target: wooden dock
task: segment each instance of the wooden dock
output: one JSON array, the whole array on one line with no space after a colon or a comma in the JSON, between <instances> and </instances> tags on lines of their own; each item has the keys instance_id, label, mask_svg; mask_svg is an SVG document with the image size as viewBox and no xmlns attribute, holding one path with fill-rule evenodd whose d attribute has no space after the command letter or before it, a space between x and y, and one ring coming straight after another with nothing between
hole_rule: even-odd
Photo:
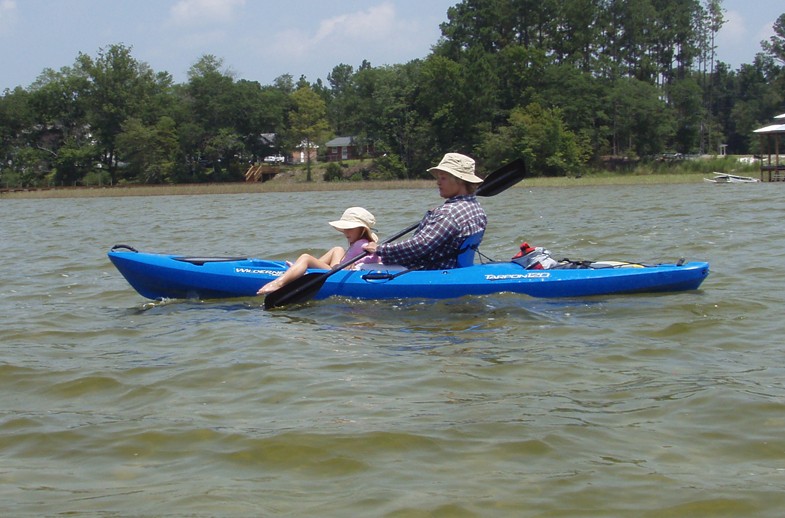
<instances>
[{"instance_id":1,"label":"wooden dock","mask_svg":"<svg viewBox=\"0 0 785 518\"><path fill-rule=\"evenodd\" d=\"M251 164L245 174L245 182L265 182L272 179L281 172L279 166L262 163Z\"/></svg>"},{"instance_id":2,"label":"wooden dock","mask_svg":"<svg viewBox=\"0 0 785 518\"><path fill-rule=\"evenodd\" d=\"M785 160L781 153L785 153L785 113L774 117L775 123L753 131L760 135L761 151L761 157L760 173L762 181L775 182L781 182L785 181Z\"/></svg>"}]
</instances>

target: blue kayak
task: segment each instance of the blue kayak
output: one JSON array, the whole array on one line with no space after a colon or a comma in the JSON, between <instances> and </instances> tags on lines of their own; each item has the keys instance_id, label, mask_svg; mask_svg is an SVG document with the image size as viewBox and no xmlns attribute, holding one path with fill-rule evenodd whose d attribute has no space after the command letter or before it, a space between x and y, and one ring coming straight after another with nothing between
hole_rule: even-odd
<instances>
[{"instance_id":1,"label":"blue kayak","mask_svg":"<svg viewBox=\"0 0 785 518\"><path fill-rule=\"evenodd\" d=\"M402 271L375 264L371 270L343 269L329 276L314 298L319 299L336 296L370 299L394 299L415 298L442 299L507 292L537 297L579 297L618 294L697 290L709 273L709 262L646 265L635 263L611 261L588 263L580 267L556 268L544 270L527 269L513 261L486 263L446 270ZM283 274L287 267L284 261L239 257L198 257L140 252L125 245L117 245L108 254L109 259L136 291L144 297L155 300L172 299L211 299L255 296L260 287ZM317 273L325 270L308 270Z\"/></svg>"}]
</instances>

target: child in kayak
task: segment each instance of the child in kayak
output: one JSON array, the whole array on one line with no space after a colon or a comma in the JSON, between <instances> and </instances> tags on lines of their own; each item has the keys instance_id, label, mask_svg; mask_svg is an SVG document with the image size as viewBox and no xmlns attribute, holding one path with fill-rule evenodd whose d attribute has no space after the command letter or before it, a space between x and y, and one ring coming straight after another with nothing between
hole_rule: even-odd
<instances>
[{"instance_id":1,"label":"child in kayak","mask_svg":"<svg viewBox=\"0 0 785 518\"><path fill-rule=\"evenodd\" d=\"M286 271L282 276L258 289L257 295L265 295L277 290L292 281L304 275L309 268L328 270L341 263L365 253L364 246L369 243L378 243L378 238L371 228L375 225L375 216L362 207L349 207L343 214L339 220L329 222L329 224L344 234L347 239L349 245L347 250L339 246L334 247L319 258L309 254L302 254ZM369 263L377 263L381 260L376 256L372 254L364 257L355 262L353 266L357 268L360 264Z\"/></svg>"}]
</instances>

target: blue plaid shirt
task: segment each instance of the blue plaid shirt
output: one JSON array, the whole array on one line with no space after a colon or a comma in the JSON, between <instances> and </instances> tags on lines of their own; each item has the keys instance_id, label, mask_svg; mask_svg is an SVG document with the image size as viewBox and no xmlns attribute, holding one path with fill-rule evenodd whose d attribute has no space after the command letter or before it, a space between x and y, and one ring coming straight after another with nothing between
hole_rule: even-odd
<instances>
[{"instance_id":1,"label":"blue plaid shirt","mask_svg":"<svg viewBox=\"0 0 785 518\"><path fill-rule=\"evenodd\" d=\"M484 230L487 224L487 217L475 195L462 195L447 199L441 206L426 213L412 237L402 241L379 245L376 252L385 264L397 264L413 269L433 270L454 268L461 244L466 237Z\"/></svg>"}]
</instances>

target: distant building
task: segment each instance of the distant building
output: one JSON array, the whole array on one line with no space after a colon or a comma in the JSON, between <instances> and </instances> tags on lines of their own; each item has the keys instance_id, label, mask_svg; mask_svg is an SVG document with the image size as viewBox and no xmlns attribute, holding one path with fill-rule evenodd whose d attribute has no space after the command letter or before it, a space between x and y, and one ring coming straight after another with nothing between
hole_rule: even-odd
<instances>
[{"instance_id":1,"label":"distant building","mask_svg":"<svg viewBox=\"0 0 785 518\"><path fill-rule=\"evenodd\" d=\"M761 179L770 181L785 181L785 160L782 155L785 153L785 113L774 117L776 123L754 130L754 133L761 135Z\"/></svg>"},{"instance_id":2,"label":"distant building","mask_svg":"<svg viewBox=\"0 0 785 518\"><path fill-rule=\"evenodd\" d=\"M373 151L371 146L361 146L358 138L354 136L348 136L344 137L337 137L324 144L327 149L327 160L331 162L361 158L365 154L369 154Z\"/></svg>"},{"instance_id":3,"label":"distant building","mask_svg":"<svg viewBox=\"0 0 785 518\"><path fill-rule=\"evenodd\" d=\"M291 154L291 159L292 163L297 164L306 163L308 160L308 155L310 155L310 161L316 163L319 146L314 143L303 140Z\"/></svg>"}]
</instances>

